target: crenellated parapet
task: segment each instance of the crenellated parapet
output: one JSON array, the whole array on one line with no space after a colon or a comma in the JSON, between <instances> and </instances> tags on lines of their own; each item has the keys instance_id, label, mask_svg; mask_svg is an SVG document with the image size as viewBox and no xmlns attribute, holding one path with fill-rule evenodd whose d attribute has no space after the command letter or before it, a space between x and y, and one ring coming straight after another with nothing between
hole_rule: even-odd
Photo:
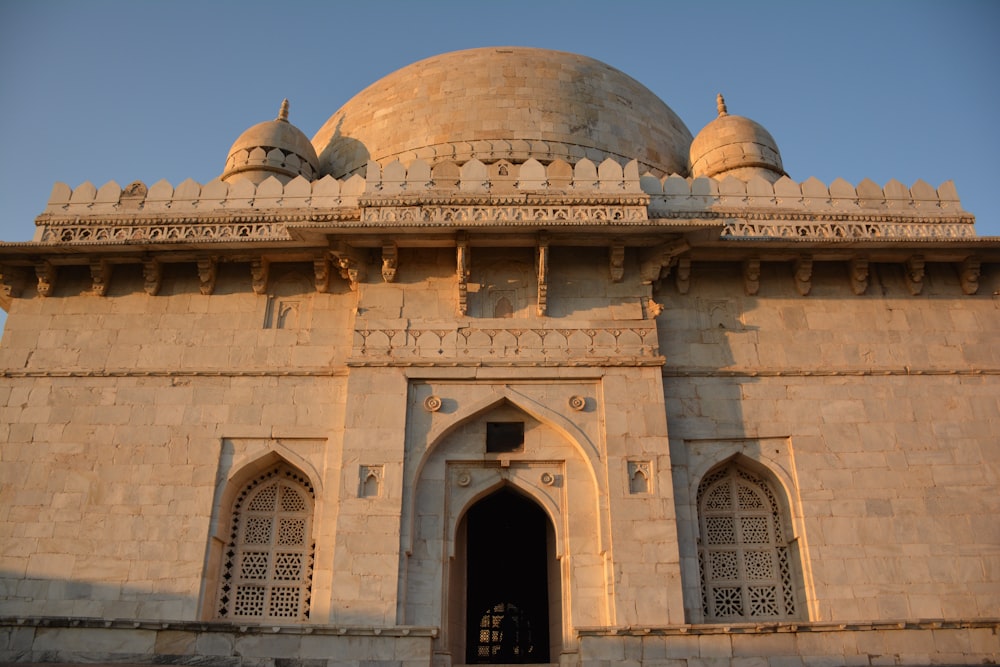
<instances>
[{"instance_id":1,"label":"crenellated parapet","mask_svg":"<svg viewBox=\"0 0 1000 667\"><path fill-rule=\"evenodd\" d=\"M827 186L813 177L800 183L783 176L773 184L760 176L744 181L729 176L724 179L640 176L636 160L623 165L609 158L598 164L583 158L573 165L558 159L547 164L531 159L518 165L504 160L488 163L474 159L463 162L369 163L365 177L355 175L341 181L328 176L312 182L300 176L284 183L273 176L257 184L249 180L214 180L201 185L189 179L176 186L162 180L149 187L137 181L123 189L114 180L98 188L88 182L74 189L58 182L38 223L36 240L46 244L229 241L278 241L290 238L289 228L303 224L355 230L391 226L460 226L468 228L538 225L546 227L607 226L675 227L678 221L716 225L724 238L858 239L863 238L973 238L974 217L963 211L952 181L935 188L920 180L909 188L894 180L881 187L867 179L855 186L839 178Z\"/></svg>"}]
</instances>

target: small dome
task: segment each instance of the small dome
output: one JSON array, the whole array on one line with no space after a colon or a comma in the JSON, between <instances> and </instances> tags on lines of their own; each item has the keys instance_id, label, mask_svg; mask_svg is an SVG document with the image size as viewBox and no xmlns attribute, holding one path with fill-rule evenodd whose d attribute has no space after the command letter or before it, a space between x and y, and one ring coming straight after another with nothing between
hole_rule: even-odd
<instances>
[{"instance_id":1,"label":"small dome","mask_svg":"<svg viewBox=\"0 0 1000 667\"><path fill-rule=\"evenodd\" d=\"M763 126L745 117L728 115L724 99L720 93L717 99L719 116L702 129L691 143L690 152L691 176L720 178L730 175L742 180L747 180L755 174L773 182L785 175L778 147L772 136Z\"/></svg>"},{"instance_id":2,"label":"small dome","mask_svg":"<svg viewBox=\"0 0 1000 667\"><path fill-rule=\"evenodd\" d=\"M246 130L234 143L230 149L221 180L227 181L242 178L259 183L273 175L285 183L300 175L310 181L316 177L319 161L314 148L306 135L288 121L288 99L282 103L277 119L260 123Z\"/></svg>"},{"instance_id":3,"label":"small dome","mask_svg":"<svg viewBox=\"0 0 1000 667\"><path fill-rule=\"evenodd\" d=\"M338 178L361 171L371 159L384 165L397 159L406 164L420 158L432 165L445 161L462 163L474 158L488 164L502 159L518 164L534 158L546 165L557 158L574 164L585 157L597 164L610 157L623 165L634 158L641 170L657 174L686 173L691 134L679 117L649 89L625 74L601 62L580 55L535 48L511 47L475 49L443 54L404 67L367 87L334 113L312 140L322 162L321 172Z\"/></svg>"}]
</instances>

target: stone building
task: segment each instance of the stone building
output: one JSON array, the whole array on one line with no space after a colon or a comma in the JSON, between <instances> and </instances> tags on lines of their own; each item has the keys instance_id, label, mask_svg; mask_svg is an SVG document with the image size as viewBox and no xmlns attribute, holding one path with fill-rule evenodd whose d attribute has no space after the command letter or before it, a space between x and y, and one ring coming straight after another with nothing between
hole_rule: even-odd
<instances>
[{"instance_id":1,"label":"stone building","mask_svg":"<svg viewBox=\"0 0 1000 667\"><path fill-rule=\"evenodd\" d=\"M0 350L0 662L421 667L484 663L546 663L573 666L976 664L1000 660L1000 338L1000 239L979 238L952 185L822 182L787 175L774 138L760 124L725 109L694 137L671 108L630 77L590 58L536 49L488 48L437 56L391 74L349 100L310 140L281 113L239 135L211 183L55 186L31 242L0 244L7 324Z\"/></svg>"}]
</instances>

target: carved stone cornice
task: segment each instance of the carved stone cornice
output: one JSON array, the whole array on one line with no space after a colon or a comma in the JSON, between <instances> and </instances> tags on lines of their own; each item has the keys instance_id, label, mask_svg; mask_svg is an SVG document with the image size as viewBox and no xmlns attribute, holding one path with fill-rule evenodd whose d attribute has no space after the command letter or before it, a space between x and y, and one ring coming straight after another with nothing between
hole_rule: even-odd
<instances>
[{"instance_id":1,"label":"carved stone cornice","mask_svg":"<svg viewBox=\"0 0 1000 667\"><path fill-rule=\"evenodd\" d=\"M649 205L650 197L643 193L618 194L593 192L537 194L527 193L496 194L478 193L460 193L452 191L438 193L398 194L382 196L366 196L359 199L359 207L363 209L426 206L465 206L488 207L529 206L552 206L567 207L600 205L639 206L645 207Z\"/></svg>"},{"instance_id":2,"label":"carved stone cornice","mask_svg":"<svg viewBox=\"0 0 1000 667\"><path fill-rule=\"evenodd\" d=\"M346 227L380 225L403 225L409 227L446 227L458 224L466 228L486 227L499 228L506 226L568 226L598 224L644 224L648 221L645 205L594 204L580 205L556 205L550 204L526 205L522 202L508 205L463 205L451 202L440 205L386 206L364 208L359 223L344 222Z\"/></svg>"}]
</instances>

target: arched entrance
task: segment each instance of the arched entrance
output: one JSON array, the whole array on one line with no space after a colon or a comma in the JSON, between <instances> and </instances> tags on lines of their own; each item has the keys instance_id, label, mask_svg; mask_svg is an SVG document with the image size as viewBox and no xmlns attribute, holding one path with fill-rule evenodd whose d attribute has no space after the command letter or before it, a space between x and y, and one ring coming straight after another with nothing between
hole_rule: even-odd
<instances>
[{"instance_id":1,"label":"arched entrance","mask_svg":"<svg viewBox=\"0 0 1000 667\"><path fill-rule=\"evenodd\" d=\"M536 503L506 486L469 508L464 520L466 567L466 662L470 664L549 663L552 622L556 621L554 634L558 635L558 577L554 562L554 533L548 517Z\"/></svg>"}]
</instances>

